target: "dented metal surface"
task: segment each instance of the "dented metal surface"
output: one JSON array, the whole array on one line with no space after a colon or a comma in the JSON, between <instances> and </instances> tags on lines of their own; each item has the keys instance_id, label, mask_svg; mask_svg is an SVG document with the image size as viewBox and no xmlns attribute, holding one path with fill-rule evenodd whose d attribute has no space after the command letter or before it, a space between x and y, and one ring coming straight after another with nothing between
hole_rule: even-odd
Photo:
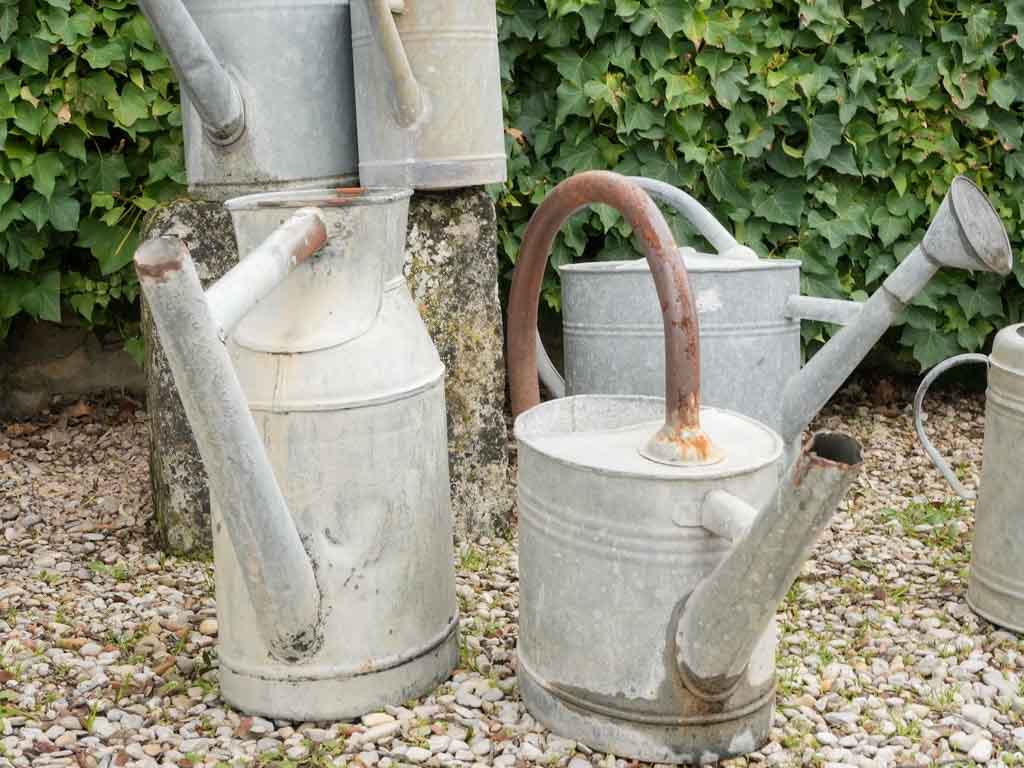
<instances>
[{"instance_id":1,"label":"dented metal surface","mask_svg":"<svg viewBox=\"0 0 1024 768\"><path fill-rule=\"evenodd\" d=\"M386 0L352 0L352 45L358 125L359 175L363 183L408 186L418 189L439 189L473 186L506 181L506 170L495 0L418 0L406 3L403 11L395 13Z\"/></svg>"},{"instance_id":2,"label":"dented metal surface","mask_svg":"<svg viewBox=\"0 0 1024 768\"><path fill-rule=\"evenodd\" d=\"M423 695L449 675L458 653L442 365L401 275L409 190L372 190L317 190L257 195L229 201L240 251L276 269L287 265L287 276L247 312L224 347L217 335L218 326L201 295L187 304L206 315L195 322L202 338L182 338L180 355L171 361L211 479L221 687L225 700L243 711L292 720L344 719ZM273 633L292 633L300 626L285 613L302 611L310 600L317 604L316 644L288 635L301 654L279 653ZM318 233L308 224L312 205L328 239L313 257L297 263ZM281 501L276 505L251 495L253 488L272 488ZM226 278L228 287L206 294L223 297L244 290L239 280ZM268 249L267 238L289 241L295 248ZM267 575L282 574L284 587L270 589ZM162 315L181 313L181 301L171 300ZM157 316L157 326L167 346L168 330Z\"/></svg>"},{"instance_id":3,"label":"dented metal surface","mask_svg":"<svg viewBox=\"0 0 1024 768\"><path fill-rule=\"evenodd\" d=\"M1024 634L1024 559L1019 555L1024 549L1024 528L1022 524L1024 483L1019 456L1024 439L1024 323L1003 328L996 336L990 356L971 354L955 356L933 368L921 383L914 403L915 427L926 452L961 497L972 501L976 495L965 489L928 438L924 428L923 401L932 382L945 370L966 363L982 363L988 365L983 461L975 515L974 536L966 602L978 613L990 622Z\"/></svg>"},{"instance_id":4,"label":"dented metal surface","mask_svg":"<svg viewBox=\"0 0 1024 768\"><path fill-rule=\"evenodd\" d=\"M791 457L796 456L804 428L940 266L1006 274L1010 267L1010 244L997 214L980 190L964 177L956 177L920 247L907 256L868 302L860 303L799 296L799 261L753 258L729 236L709 223L711 215L686 194L651 179L641 182L648 193L679 210L719 251L716 256L682 248L701 324L701 400L753 416L782 433ZM564 383L538 343L543 382L554 394L619 393L662 395L664 370L658 300L644 260L571 264L561 267L565 365ZM845 324L801 371L800 319L809 319Z\"/></svg>"},{"instance_id":5,"label":"dented metal surface","mask_svg":"<svg viewBox=\"0 0 1024 768\"><path fill-rule=\"evenodd\" d=\"M349 0L278 0L272 4L257 0L144 0L140 3L183 85L182 112L189 191L202 199L217 200L270 188L322 186L353 183L357 176L357 150L350 25Z\"/></svg>"},{"instance_id":6,"label":"dented metal surface","mask_svg":"<svg viewBox=\"0 0 1024 768\"><path fill-rule=\"evenodd\" d=\"M624 178L590 172L579 183L562 182L537 209L524 237L509 302L509 362L519 462L519 547L520 601L517 676L523 699L534 716L553 731L623 757L662 763L709 763L757 749L768 737L774 698L775 611L860 465L859 445L845 436L819 434L785 479L783 441L775 431L740 413L700 406L696 323L682 266L647 195ZM681 370L668 369L668 391L676 400L630 395L577 395L538 404L535 346L536 306L543 270L555 233L569 214L592 201L614 205L626 215L651 263L665 320L665 356ZM702 438L716 447L716 462L667 463L650 453L649 438L679 408L703 428ZM660 272L661 258L680 266Z\"/></svg>"}]
</instances>

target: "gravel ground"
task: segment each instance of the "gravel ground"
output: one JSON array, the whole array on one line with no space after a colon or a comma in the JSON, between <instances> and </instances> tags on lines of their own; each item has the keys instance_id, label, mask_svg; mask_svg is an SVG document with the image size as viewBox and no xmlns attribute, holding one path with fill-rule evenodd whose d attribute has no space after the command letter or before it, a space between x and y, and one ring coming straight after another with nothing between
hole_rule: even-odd
<instances>
[{"instance_id":1,"label":"gravel ground","mask_svg":"<svg viewBox=\"0 0 1024 768\"><path fill-rule=\"evenodd\" d=\"M492 542L459 551L458 592L463 614L462 666L451 681L423 700L369 715L358 723L285 723L246 717L228 709L218 697L215 648L217 629L210 565L161 556L146 527L150 525L144 413L131 401L109 400L58 406L37 421L0 425L0 766L257 766L386 768L402 764L515 767L540 764L583 768L633 768L637 766L545 732L522 708L514 682L517 572L513 545ZM727 765L924 766L942 763L1009 765L1024 764L1024 643L971 614L964 601L970 547L971 509L955 501L914 441L907 405L912 391L882 382L866 393L857 384L844 390L818 424L854 432L866 446L866 468L783 608L779 666L779 702L772 739L760 752ZM976 478L983 430L981 395L936 395L930 402L930 429L971 481Z\"/></svg>"}]
</instances>

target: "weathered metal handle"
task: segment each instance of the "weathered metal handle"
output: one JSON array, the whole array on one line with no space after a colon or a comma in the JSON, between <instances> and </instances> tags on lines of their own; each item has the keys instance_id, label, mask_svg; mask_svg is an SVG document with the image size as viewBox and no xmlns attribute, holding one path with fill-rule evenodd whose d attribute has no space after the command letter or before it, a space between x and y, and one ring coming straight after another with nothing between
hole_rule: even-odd
<instances>
[{"instance_id":1,"label":"weathered metal handle","mask_svg":"<svg viewBox=\"0 0 1024 768\"><path fill-rule=\"evenodd\" d=\"M692 196L668 183L646 177L632 176L626 178L644 190L651 196L676 210L715 248L719 255L732 258L756 260L758 255L750 248L739 244L733 236L711 213ZM546 352L538 330L536 345L540 380L551 394L558 398L565 396L565 381Z\"/></svg>"},{"instance_id":2,"label":"weathered metal handle","mask_svg":"<svg viewBox=\"0 0 1024 768\"><path fill-rule=\"evenodd\" d=\"M372 32L384 55L396 93L395 116L396 120L401 127L408 128L420 121L426 110L426 97L412 69L392 14L397 11L395 0L366 0ZM404 11L404 3L398 3L397 7Z\"/></svg>"},{"instance_id":3,"label":"weathered metal handle","mask_svg":"<svg viewBox=\"0 0 1024 768\"><path fill-rule=\"evenodd\" d=\"M149 21L162 48L170 60L182 86L196 110L211 141L221 145L231 144L242 135L245 125L244 104L236 85L226 70L217 58L181 0L140 0L140 6Z\"/></svg>"},{"instance_id":4,"label":"weathered metal handle","mask_svg":"<svg viewBox=\"0 0 1024 768\"><path fill-rule=\"evenodd\" d=\"M538 306L543 277L555 237L568 217L590 204L603 203L618 209L634 230L635 238L649 263L663 313L666 363L666 417L664 426L644 450L650 458L671 463L705 463L718 455L699 425L699 326L685 266L663 215L647 194L624 176L606 171L589 171L575 175L557 185L534 212L524 234L510 292L508 312L508 364L513 415L517 415L539 403L536 334Z\"/></svg>"},{"instance_id":5,"label":"weathered metal handle","mask_svg":"<svg viewBox=\"0 0 1024 768\"><path fill-rule=\"evenodd\" d=\"M925 430L923 420L923 402L931 385L938 376L950 369L964 364L979 363L990 365L988 356L976 353L970 353L951 357L932 368L922 381L916 393L913 406L914 426L918 437L927 455L959 496L966 500L974 500L977 494L964 487L928 437Z\"/></svg>"}]
</instances>

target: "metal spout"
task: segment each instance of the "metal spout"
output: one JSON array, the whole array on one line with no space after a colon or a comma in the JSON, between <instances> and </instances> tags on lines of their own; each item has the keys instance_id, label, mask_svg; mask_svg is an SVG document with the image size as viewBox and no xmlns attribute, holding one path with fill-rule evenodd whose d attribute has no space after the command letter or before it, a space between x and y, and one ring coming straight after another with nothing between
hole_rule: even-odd
<instances>
[{"instance_id":1,"label":"metal spout","mask_svg":"<svg viewBox=\"0 0 1024 768\"><path fill-rule=\"evenodd\" d=\"M222 337L226 330L267 293L294 267L318 250L326 241L326 231L318 211L306 209L290 219L205 294L185 244L176 238L164 237L144 242L134 254L135 268L209 477L210 491L226 525L251 600L260 619L262 632L273 655L283 661L297 661L314 653L321 645L320 595L314 569L281 492ZM217 297L218 307L213 307L207 298Z\"/></svg>"},{"instance_id":2,"label":"metal spout","mask_svg":"<svg viewBox=\"0 0 1024 768\"><path fill-rule=\"evenodd\" d=\"M1012 253L1008 235L995 209L978 187L963 175L953 181L922 241L898 266L877 291L860 307L860 311L842 319L850 321L816 353L802 370L787 383L783 397L781 431L783 438L788 444L797 439L813 418L843 383L874 345L940 268L948 267L1008 274L1012 267Z\"/></svg>"},{"instance_id":3,"label":"metal spout","mask_svg":"<svg viewBox=\"0 0 1024 768\"><path fill-rule=\"evenodd\" d=\"M222 145L233 143L241 136L245 125L243 102L236 86L226 70L217 59L198 27L180 0L140 0L140 6L151 25L162 48L170 60L182 86L199 115L212 142Z\"/></svg>"},{"instance_id":4,"label":"metal spout","mask_svg":"<svg viewBox=\"0 0 1024 768\"><path fill-rule=\"evenodd\" d=\"M778 505L758 512L752 523L711 574L698 585L685 602L676 632L676 656L683 684L694 694L709 701L727 698L739 683L755 646L769 624L812 549L861 467L860 445L851 437L835 433L819 433L805 446L782 485ZM742 521L749 518L740 511L749 505L723 491L709 493L701 516L714 522L713 531L729 527L721 521Z\"/></svg>"}]
</instances>

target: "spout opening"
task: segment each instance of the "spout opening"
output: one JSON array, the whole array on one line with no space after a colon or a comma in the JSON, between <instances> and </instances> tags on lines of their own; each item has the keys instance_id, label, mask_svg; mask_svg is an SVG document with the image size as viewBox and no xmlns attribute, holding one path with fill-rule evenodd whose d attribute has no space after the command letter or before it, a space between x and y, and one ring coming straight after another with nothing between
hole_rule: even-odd
<instances>
[{"instance_id":1,"label":"spout opening","mask_svg":"<svg viewBox=\"0 0 1024 768\"><path fill-rule=\"evenodd\" d=\"M862 453L860 444L850 436L841 433L821 432L813 435L804 451L814 459L838 465L857 466L862 463Z\"/></svg>"},{"instance_id":2,"label":"spout opening","mask_svg":"<svg viewBox=\"0 0 1024 768\"><path fill-rule=\"evenodd\" d=\"M989 199L976 184L966 177L960 175L954 179L949 191L950 202L962 233L977 259L983 264L985 269L1003 275L1008 274L1012 269L1012 250L1009 238L1002 220Z\"/></svg>"}]
</instances>

